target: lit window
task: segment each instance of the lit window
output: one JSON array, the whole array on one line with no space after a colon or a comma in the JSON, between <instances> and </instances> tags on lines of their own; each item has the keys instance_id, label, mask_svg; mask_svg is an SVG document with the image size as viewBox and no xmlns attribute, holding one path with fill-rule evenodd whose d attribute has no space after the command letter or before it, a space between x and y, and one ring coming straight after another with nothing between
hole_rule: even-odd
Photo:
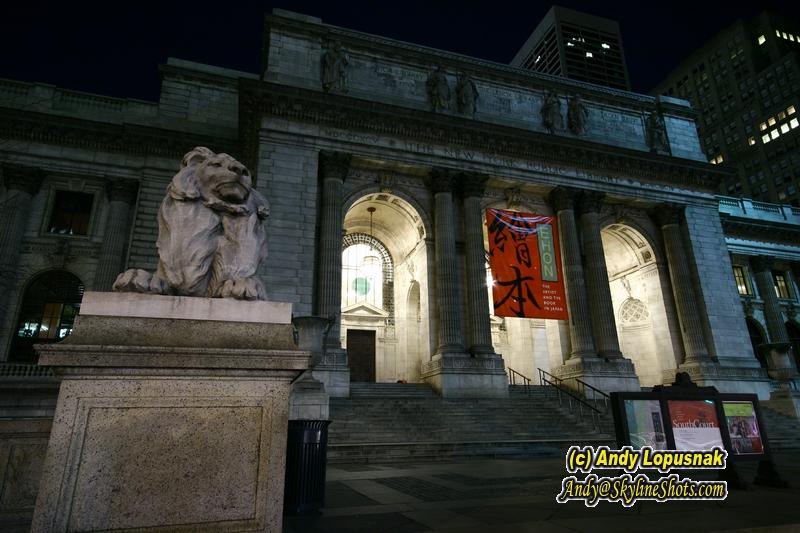
<instances>
[{"instance_id":1,"label":"lit window","mask_svg":"<svg viewBox=\"0 0 800 533\"><path fill-rule=\"evenodd\" d=\"M601 46L603 49L610 49L610 45L606 44L607 43L602 43Z\"/></svg>"},{"instance_id":2,"label":"lit window","mask_svg":"<svg viewBox=\"0 0 800 533\"><path fill-rule=\"evenodd\" d=\"M743 296L747 296L752 295L752 291L751 291L748 277L744 266L734 265L733 270L739 294Z\"/></svg>"},{"instance_id":3,"label":"lit window","mask_svg":"<svg viewBox=\"0 0 800 533\"><path fill-rule=\"evenodd\" d=\"M573 46L575 45L571 42L567 42L567 46Z\"/></svg>"},{"instance_id":4,"label":"lit window","mask_svg":"<svg viewBox=\"0 0 800 533\"><path fill-rule=\"evenodd\" d=\"M792 105L787 108L787 114L790 115L795 113L795 107Z\"/></svg>"},{"instance_id":5,"label":"lit window","mask_svg":"<svg viewBox=\"0 0 800 533\"><path fill-rule=\"evenodd\" d=\"M779 112L777 116L778 116L778 120L783 120L786 116L785 112Z\"/></svg>"},{"instance_id":6,"label":"lit window","mask_svg":"<svg viewBox=\"0 0 800 533\"><path fill-rule=\"evenodd\" d=\"M586 57L593 57L593 53L591 52L586 52Z\"/></svg>"},{"instance_id":7,"label":"lit window","mask_svg":"<svg viewBox=\"0 0 800 533\"><path fill-rule=\"evenodd\" d=\"M788 124L783 124L780 129L781 131L781 133L788 133L788 132L790 128Z\"/></svg>"},{"instance_id":8,"label":"lit window","mask_svg":"<svg viewBox=\"0 0 800 533\"><path fill-rule=\"evenodd\" d=\"M775 125L776 121L774 117L770 117L767 122L769 126L771 126Z\"/></svg>"},{"instance_id":9,"label":"lit window","mask_svg":"<svg viewBox=\"0 0 800 533\"><path fill-rule=\"evenodd\" d=\"M798 127L798 120L797 118L793 118L789 123L791 129Z\"/></svg>"},{"instance_id":10,"label":"lit window","mask_svg":"<svg viewBox=\"0 0 800 533\"><path fill-rule=\"evenodd\" d=\"M775 129L770 132L770 135L772 139L776 139L780 134L778 130L776 129Z\"/></svg>"},{"instance_id":11,"label":"lit window","mask_svg":"<svg viewBox=\"0 0 800 533\"><path fill-rule=\"evenodd\" d=\"M21 362L36 362L36 357L33 348L33 344L57 342L71 333L75 317L78 313L84 289L79 279L66 271L56 270L40 275L31 282L24 295L18 319L16 335L12 341L9 360Z\"/></svg>"},{"instance_id":12,"label":"lit window","mask_svg":"<svg viewBox=\"0 0 800 533\"><path fill-rule=\"evenodd\" d=\"M776 35L776 36L780 37L781 36L781 32L780 31L776 29L775 31Z\"/></svg>"},{"instance_id":13,"label":"lit window","mask_svg":"<svg viewBox=\"0 0 800 533\"><path fill-rule=\"evenodd\" d=\"M767 129L767 124L765 123L761 123L759 126L760 130L763 131Z\"/></svg>"},{"instance_id":14,"label":"lit window","mask_svg":"<svg viewBox=\"0 0 800 533\"><path fill-rule=\"evenodd\" d=\"M347 307L358 303L365 302L378 308L383 308L384 272L384 260L371 244L363 244L359 243L347 247L342 254L342 308Z\"/></svg>"},{"instance_id":15,"label":"lit window","mask_svg":"<svg viewBox=\"0 0 800 533\"><path fill-rule=\"evenodd\" d=\"M748 145L751 146L755 145L756 143L755 138L753 137L749 137L748 140Z\"/></svg>"},{"instance_id":16,"label":"lit window","mask_svg":"<svg viewBox=\"0 0 800 533\"><path fill-rule=\"evenodd\" d=\"M782 36L784 39L788 39L787 33L786 32L782 32Z\"/></svg>"},{"instance_id":17,"label":"lit window","mask_svg":"<svg viewBox=\"0 0 800 533\"><path fill-rule=\"evenodd\" d=\"M769 134L766 134L762 136L762 142L765 144L771 141Z\"/></svg>"},{"instance_id":18,"label":"lit window","mask_svg":"<svg viewBox=\"0 0 800 533\"><path fill-rule=\"evenodd\" d=\"M794 35L790 34L789 35L789 40L793 42L795 41L795 39Z\"/></svg>"},{"instance_id":19,"label":"lit window","mask_svg":"<svg viewBox=\"0 0 800 533\"><path fill-rule=\"evenodd\" d=\"M788 299L789 295L788 286L785 274L782 272L777 272L773 271L773 275L775 291L778 298Z\"/></svg>"},{"instance_id":20,"label":"lit window","mask_svg":"<svg viewBox=\"0 0 800 533\"><path fill-rule=\"evenodd\" d=\"M758 43L759 45L763 44L766 40L766 39L764 35L760 35L758 38Z\"/></svg>"}]
</instances>

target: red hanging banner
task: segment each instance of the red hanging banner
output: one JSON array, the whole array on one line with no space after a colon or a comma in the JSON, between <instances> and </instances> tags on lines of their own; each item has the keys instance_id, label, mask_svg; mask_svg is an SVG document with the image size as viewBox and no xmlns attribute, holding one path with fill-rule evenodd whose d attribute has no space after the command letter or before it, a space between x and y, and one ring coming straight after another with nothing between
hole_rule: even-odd
<instances>
[{"instance_id":1,"label":"red hanging banner","mask_svg":"<svg viewBox=\"0 0 800 533\"><path fill-rule=\"evenodd\" d=\"M495 316L554 319L564 320L568 318L560 256L557 226L555 217L488 208L486 214L488 231L490 264L493 280L492 286L494 305Z\"/></svg>"}]
</instances>

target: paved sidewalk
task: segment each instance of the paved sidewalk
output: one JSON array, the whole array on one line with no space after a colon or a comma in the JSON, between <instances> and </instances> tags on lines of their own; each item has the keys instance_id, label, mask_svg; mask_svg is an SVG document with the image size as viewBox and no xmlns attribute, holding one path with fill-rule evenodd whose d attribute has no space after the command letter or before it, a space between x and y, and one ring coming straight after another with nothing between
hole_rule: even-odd
<instances>
[{"instance_id":1,"label":"paved sidewalk","mask_svg":"<svg viewBox=\"0 0 800 533\"><path fill-rule=\"evenodd\" d=\"M564 458L507 459L388 465L335 465L328 468L326 506L318 516L285 517L284 533L340 532L345 533L408 533L433 531L445 533L528 532L648 532L668 531L672 533L727 531L800 532L800 455L779 455L775 459L782 476L790 482L793 488L782 490L751 485L746 490L733 490L725 501L679 501L664 503L642 502L627 510L617 503L599 502L596 508L588 508L581 502L556 503L555 498L565 474ZM755 473L754 467L743 469L744 478L751 482Z\"/></svg>"}]
</instances>

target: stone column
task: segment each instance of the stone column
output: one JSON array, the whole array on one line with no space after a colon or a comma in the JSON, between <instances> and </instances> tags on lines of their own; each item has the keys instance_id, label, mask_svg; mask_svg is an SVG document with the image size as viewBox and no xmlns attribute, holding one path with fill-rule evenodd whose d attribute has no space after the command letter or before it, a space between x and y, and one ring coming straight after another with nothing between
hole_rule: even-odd
<instances>
[{"instance_id":1,"label":"stone column","mask_svg":"<svg viewBox=\"0 0 800 533\"><path fill-rule=\"evenodd\" d=\"M131 209L135 202L138 184L136 180L120 178L106 180L106 193L109 203L109 207L97 271L94 282L94 290L99 291L110 291L117 276L124 268L124 256L125 248L130 232Z\"/></svg>"},{"instance_id":2,"label":"stone column","mask_svg":"<svg viewBox=\"0 0 800 533\"><path fill-rule=\"evenodd\" d=\"M464 228L465 238L467 305L467 324L469 352L474 356L493 354L487 285L486 280L485 254L483 232L483 213L481 207L481 201L487 176L471 173L461 175L464 200Z\"/></svg>"},{"instance_id":3,"label":"stone column","mask_svg":"<svg viewBox=\"0 0 800 533\"><path fill-rule=\"evenodd\" d=\"M8 164L3 164L3 179L7 192L6 200L0 207L0 290L4 296L0 301L0 328L5 323L6 313L12 304L7 296L15 289L16 275L23 237L28 221L31 210L31 200L38 192L43 179L43 172L39 169Z\"/></svg>"},{"instance_id":4,"label":"stone column","mask_svg":"<svg viewBox=\"0 0 800 533\"><path fill-rule=\"evenodd\" d=\"M753 268L755 281L763 303L763 309L769 338L769 342L756 347L766 360L768 375L777 382L778 388L771 392L769 406L785 415L800 419L800 393L797 380L798 374L797 369L791 359L791 345L782 315L782 310L776 294L772 272L773 257L757 256L750 259Z\"/></svg>"},{"instance_id":5,"label":"stone column","mask_svg":"<svg viewBox=\"0 0 800 533\"><path fill-rule=\"evenodd\" d=\"M604 194L586 191L581 194L579 201L580 224L584 247L585 263L584 271L586 278L588 299L595 345L599 356L612 359L622 357L616 327L608 274L601 237L599 220Z\"/></svg>"},{"instance_id":6,"label":"stone column","mask_svg":"<svg viewBox=\"0 0 800 533\"><path fill-rule=\"evenodd\" d=\"M680 225L683 215L683 206L671 205L661 205L656 213L656 217L661 228L664 240L672 289L677 311L685 353L685 363L694 362L710 361L703 333L700 316L698 309L697 298L692 287L690 270Z\"/></svg>"},{"instance_id":7,"label":"stone column","mask_svg":"<svg viewBox=\"0 0 800 533\"><path fill-rule=\"evenodd\" d=\"M453 207L453 174L447 170L433 169L431 173L430 186L435 198L435 246L436 298L438 322L438 334L437 355L452 354L463 354L462 331L458 311L458 265L456 253Z\"/></svg>"},{"instance_id":8,"label":"stone column","mask_svg":"<svg viewBox=\"0 0 800 533\"><path fill-rule=\"evenodd\" d=\"M563 273L565 277L565 287L569 316L569 328L571 343L570 359L578 359L596 356L594 343L592 337L592 328L585 281L581 259L580 249L574 211L575 190L560 187L553 190L549 196L549 202L557 214L559 230L559 238Z\"/></svg>"},{"instance_id":9,"label":"stone column","mask_svg":"<svg viewBox=\"0 0 800 533\"><path fill-rule=\"evenodd\" d=\"M770 343L790 343L782 315L782 310L775 291L772 272L773 258L766 256L757 256L749 259L753 267L754 279L763 303L763 309Z\"/></svg>"},{"instance_id":10,"label":"stone column","mask_svg":"<svg viewBox=\"0 0 800 533\"><path fill-rule=\"evenodd\" d=\"M350 154L328 153L322 152L320 156L320 175L322 183L322 207L320 215L320 230L317 284L316 315L333 318L334 320L326 339L326 349L341 349L340 335L341 325L341 294L343 214L342 197L343 182L346 177L350 163Z\"/></svg>"}]
</instances>

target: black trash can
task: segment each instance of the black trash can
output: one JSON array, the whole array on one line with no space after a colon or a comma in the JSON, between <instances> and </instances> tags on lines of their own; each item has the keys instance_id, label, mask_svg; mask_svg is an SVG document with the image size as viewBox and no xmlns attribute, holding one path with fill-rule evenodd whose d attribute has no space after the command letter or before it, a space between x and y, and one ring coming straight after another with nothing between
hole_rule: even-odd
<instances>
[{"instance_id":1,"label":"black trash can","mask_svg":"<svg viewBox=\"0 0 800 533\"><path fill-rule=\"evenodd\" d=\"M288 426L288 434L286 455L287 459L284 492L284 514L292 515L310 513L318 510L324 505L326 470L327 440L329 420L290 420Z\"/></svg>"}]
</instances>

